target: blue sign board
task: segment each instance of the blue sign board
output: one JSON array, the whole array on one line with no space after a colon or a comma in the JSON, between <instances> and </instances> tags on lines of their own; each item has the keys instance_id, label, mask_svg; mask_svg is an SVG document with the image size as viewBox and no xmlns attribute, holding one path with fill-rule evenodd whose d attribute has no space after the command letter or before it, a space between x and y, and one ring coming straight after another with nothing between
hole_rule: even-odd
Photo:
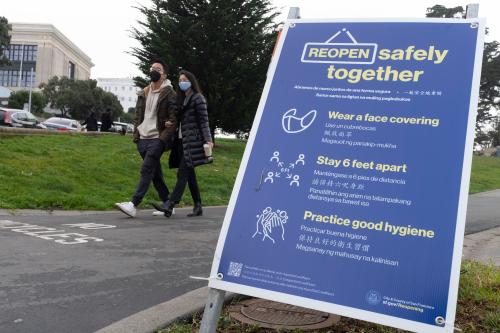
<instances>
[{"instance_id":1,"label":"blue sign board","mask_svg":"<svg viewBox=\"0 0 500 333\"><path fill-rule=\"evenodd\" d=\"M375 322L417 332L453 332L461 252L462 248L483 43L484 22L480 20L428 19L424 20L318 21L291 20L286 23L275 54L229 205L216 251L209 286Z\"/></svg>"}]
</instances>

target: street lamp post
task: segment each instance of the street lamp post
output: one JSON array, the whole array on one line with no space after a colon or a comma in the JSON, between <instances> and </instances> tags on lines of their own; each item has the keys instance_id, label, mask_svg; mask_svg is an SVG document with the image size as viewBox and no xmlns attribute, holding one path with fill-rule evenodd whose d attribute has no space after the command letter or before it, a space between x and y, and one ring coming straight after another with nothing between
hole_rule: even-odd
<instances>
[{"instance_id":1,"label":"street lamp post","mask_svg":"<svg viewBox=\"0 0 500 333\"><path fill-rule=\"evenodd\" d=\"M30 77L29 94L29 99L28 110L31 114L32 97L33 81L33 67L31 67L30 73Z\"/></svg>"},{"instance_id":2,"label":"street lamp post","mask_svg":"<svg viewBox=\"0 0 500 333\"><path fill-rule=\"evenodd\" d=\"M21 57L19 73L18 82L18 88L22 87L21 86L22 74L23 65L24 53L24 44L21 44Z\"/></svg>"}]
</instances>

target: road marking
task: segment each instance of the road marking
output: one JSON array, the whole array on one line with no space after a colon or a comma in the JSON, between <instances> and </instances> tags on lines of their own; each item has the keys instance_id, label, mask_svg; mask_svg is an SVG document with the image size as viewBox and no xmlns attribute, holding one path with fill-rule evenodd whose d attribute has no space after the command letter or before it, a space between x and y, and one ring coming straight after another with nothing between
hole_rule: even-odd
<instances>
[{"instance_id":1,"label":"road marking","mask_svg":"<svg viewBox=\"0 0 500 333\"><path fill-rule=\"evenodd\" d=\"M55 228L29 224L27 223L18 222L7 220L0 220L0 229L4 229L30 236L46 240L52 240L56 243L64 245L73 245L87 243L90 241L100 242L104 241L104 239L93 237L79 233L68 233L64 230L58 230ZM110 226L106 226L108 229ZM102 229L103 227L97 228Z\"/></svg>"}]
</instances>

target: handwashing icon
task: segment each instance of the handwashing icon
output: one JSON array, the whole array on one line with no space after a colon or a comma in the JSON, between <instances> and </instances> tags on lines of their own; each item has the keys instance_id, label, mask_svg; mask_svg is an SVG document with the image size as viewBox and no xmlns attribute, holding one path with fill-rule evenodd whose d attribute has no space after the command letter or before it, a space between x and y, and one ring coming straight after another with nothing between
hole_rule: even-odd
<instances>
[{"instance_id":1,"label":"handwashing icon","mask_svg":"<svg viewBox=\"0 0 500 333\"><path fill-rule=\"evenodd\" d=\"M312 110L310 111L302 117L296 117L297 111L296 109L290 109L283 115L282 120L282 124L283 130L287 133L298 133L303 131L307 129L313 123L315 119L317 114L317 110Z\"/></svg>"}]
</instances>

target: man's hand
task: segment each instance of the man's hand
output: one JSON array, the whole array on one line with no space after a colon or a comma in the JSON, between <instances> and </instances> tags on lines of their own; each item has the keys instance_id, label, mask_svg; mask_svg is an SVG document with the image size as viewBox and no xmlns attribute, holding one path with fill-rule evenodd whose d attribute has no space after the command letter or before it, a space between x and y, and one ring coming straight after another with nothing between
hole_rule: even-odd
<instances>
[{"instance_id":1,"label":"man's hand","mask_svg":"<svg viewBox=\"0 0 500 333\"><path fill-rule=\"evenodd\" d=\"M205 143L209 145L212 150L214 146L213 142L208 141Z\"/></svg>"},{"instance_id":2,"label":"man's hand","mask_svg":"<svg viewBox=\"0 0 500 333\"><path fill-rule=\"evenodd\" d=\"M174 123L170 121L166 121L165 123L165 127L168 128L170 128L174 126Z\"/></svg>"}]
</instances>

